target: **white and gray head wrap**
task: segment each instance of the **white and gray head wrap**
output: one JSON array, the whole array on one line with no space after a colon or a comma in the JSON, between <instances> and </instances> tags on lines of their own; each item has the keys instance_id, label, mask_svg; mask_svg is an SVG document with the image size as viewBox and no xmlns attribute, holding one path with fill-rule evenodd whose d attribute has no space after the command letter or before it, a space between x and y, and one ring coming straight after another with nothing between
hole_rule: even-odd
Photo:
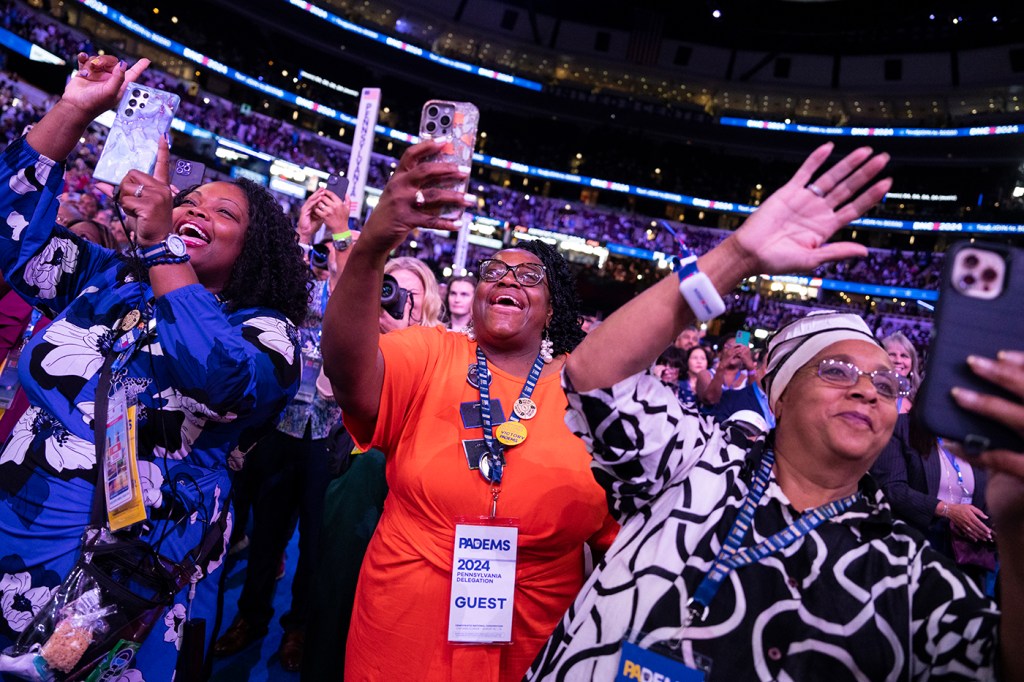
<instances>
[{"instance_id":1,"label":"white and gray head wrap","mask_svg":"<svg viewBox=\"0 0 1024 682\"><path fill-rule=\"evenodd\" d=\"M826 311L816 311L779 329L769 341L766 367L767 371L764 381L770 407L774 413L778 400L797 371L828 346L844 340L863 340L881 346L862 318L855 314Z\"/></svg>"}]
</instances>

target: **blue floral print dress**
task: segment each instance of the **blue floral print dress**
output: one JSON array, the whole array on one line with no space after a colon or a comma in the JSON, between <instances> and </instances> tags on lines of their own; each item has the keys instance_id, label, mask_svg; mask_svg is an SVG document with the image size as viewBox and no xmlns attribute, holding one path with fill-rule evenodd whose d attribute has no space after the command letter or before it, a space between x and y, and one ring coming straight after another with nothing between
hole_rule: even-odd
<instances>
[{"instance_id":1,"label":"blue floral print dress","mask_svg":"<svg viewBox=\"0 0 1024 682\"><path fill-rule=\"evenodd\" d=\"M0 453L0 650L7 646L23 631L76 560L82 532L89 521L96 476L93 412L98 375L123 317L134 309L156 320L156 338L137 347L124 366L114 371L111 384L138 402L139 469L149 520L144 538L170 559L178 560L199 544L207 528L224 518L230 535L230 514L227 505L232 469L239 469L245 454L275 423L297 389L300 371L296 327L278 312L261 308L234 309L196 283L155 298L149 285L139 280L139 268L115 252L87 243L54 223L64 166L39 155L22 139L13 143L0 157L0 271L19 294L54 320L25 347L18 371L31 404ZM172 678L186 607L185 588L118 680L125 682L166 681ZM206 565L192 608L193 617L206 618L212 636L220 565L226 549L222 543Z\"/></svg>"}]
</instances>

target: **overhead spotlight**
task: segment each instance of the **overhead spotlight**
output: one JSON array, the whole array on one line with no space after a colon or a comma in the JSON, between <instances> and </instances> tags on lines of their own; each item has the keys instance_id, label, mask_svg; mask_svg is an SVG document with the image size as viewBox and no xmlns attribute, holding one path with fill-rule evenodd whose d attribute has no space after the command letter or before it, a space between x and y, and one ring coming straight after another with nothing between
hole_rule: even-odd
<instances>
[{"instance_id":1,"label":"overhead spotlight","mask_svg":"<svg viewBox=\"0 0 1024 682\"><path fill-rule=\"evenodd\" d=\"M717 19L721 18L722 14L720 10L716 9L712 12L712 16Z\"/></svg>"},{"instance_id":2,"label":"overhead spotlight","mask_svg":"<svg viewBox=\"0 0 1024 682\"><path fill-rule=\"evenodd\" d=\"M992 22L994 23L998 22L998 18L997 16L993 16L992 18Z\"/></svg>"}]
</instances>

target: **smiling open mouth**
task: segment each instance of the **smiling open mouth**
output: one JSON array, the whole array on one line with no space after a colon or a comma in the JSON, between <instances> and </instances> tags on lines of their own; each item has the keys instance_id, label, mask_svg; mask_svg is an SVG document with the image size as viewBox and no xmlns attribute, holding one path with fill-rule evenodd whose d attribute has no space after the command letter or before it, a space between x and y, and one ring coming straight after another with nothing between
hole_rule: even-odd
<instances>
[{"instance_id":1,"label":"smiling open mouth","mask_svg":"<svg viewBox=\"0 0 1024 682\"><path fill-rule=\"evenodd\" d=\"M509 295L498 295L492 302L493 305L506 306L513 307L520 310L524 307L521 302Z\"/></svg>"},{"instance_id":2,"label":"smiling open mouth","mask_svg":"<svg viewBox=\"0 0 1024 682\"><path fill-rule=\"evenodd\" d=\"M210 243L211 240L208 234L202 228L195 224L190 222L186 222L180 226L177 231L178 235L182 237L187 246L204 246Z\"/></svg>"}]
</instances>

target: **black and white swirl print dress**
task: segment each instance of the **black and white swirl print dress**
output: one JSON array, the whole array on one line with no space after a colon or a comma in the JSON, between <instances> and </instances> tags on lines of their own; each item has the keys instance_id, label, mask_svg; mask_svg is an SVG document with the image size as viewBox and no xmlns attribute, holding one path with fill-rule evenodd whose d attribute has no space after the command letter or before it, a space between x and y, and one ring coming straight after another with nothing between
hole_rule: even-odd
<instances>
[{"instance_id":1,"label":"black and white swirl print dress","mask_svg":"<svg viewBox=\"0 0 1024 682\"><path fill-rule=\"evenodd\" d=\"M681 407L673 392L650 374L639 374L610 388L577 394L563 376L570 402L566 421L594 455L594 475L607 492L612 514L622 524L618 538L545 645L525 679L552 681L615 680L623 639L657 650L670 651L690 667L707 670L707 680L826 680L830 682L920 680L981 680L993 678L998 610L944 557L930 547L918 532L892 517L888 504L869 476L861 480L861 500L783 550L728 574L702 623L683 628L685 604L707 572L734 521L764 449L761 442L748 451L710 421ZM799 516L772 477L743 545L754 545L792 523Z\"/></svg>"}]
</instances>

